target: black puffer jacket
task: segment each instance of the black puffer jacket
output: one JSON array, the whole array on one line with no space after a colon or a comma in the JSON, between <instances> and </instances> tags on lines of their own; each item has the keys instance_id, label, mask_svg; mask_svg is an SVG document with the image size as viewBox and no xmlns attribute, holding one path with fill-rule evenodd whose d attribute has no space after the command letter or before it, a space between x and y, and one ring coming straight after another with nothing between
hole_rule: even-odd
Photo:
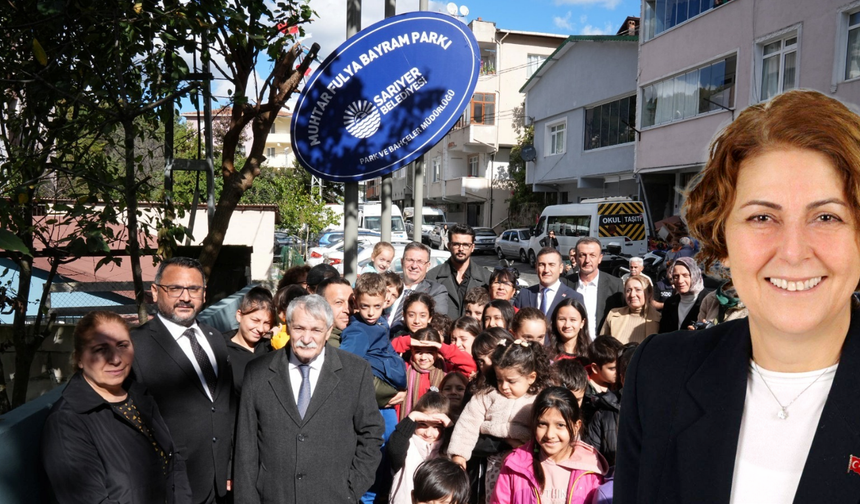
<instances>
[{"instance_id":1,"label":"black puffer jacket","mask_svg":"<svg viewBox=\"0 0 860 504\"><path fill-rule=\"evenodd\" d=\"M583 440L594 447L603 455L610 467L615 465L619 413L620 413L621 391L609 391L593 397L592 401L596 409L595 413L588 425Z\"/></svg>"}]
</instances>

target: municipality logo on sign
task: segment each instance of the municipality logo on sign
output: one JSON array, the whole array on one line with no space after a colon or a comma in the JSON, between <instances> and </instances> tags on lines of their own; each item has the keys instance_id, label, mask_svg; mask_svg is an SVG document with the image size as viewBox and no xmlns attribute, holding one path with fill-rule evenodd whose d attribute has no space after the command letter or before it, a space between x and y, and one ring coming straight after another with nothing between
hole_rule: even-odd
<instances>
[{"instance_id":1,"label":"municipality logo on sign","mask_svg":"<svg viewBox=\"0 0 860 504\"><path fill-rule=\"evenodd\" d=\"M327 180L341 182L365 180L390 173L409 163L434 146L453 126L470 102L479 75L480 55L476 40L467 26L455 19L438 13L416 12L387 19L362 31L344 43L322 63L301 93L293 115L291 139L298 161L310 172Z\"/></svg>"}]
</instances>

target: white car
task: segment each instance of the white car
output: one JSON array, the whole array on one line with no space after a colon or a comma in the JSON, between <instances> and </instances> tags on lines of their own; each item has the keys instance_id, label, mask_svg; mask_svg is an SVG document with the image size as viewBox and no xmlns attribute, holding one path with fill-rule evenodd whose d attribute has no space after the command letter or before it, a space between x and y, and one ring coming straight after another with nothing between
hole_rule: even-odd
<instances>
[{"instance_id":1,"label":"white car","mask_svg":"<svg viewBox=\"0 0 860 504\"><path fill-rule=\"evenodd\" d=\"M452 254L448 251L431 249L430 264L427 271L445 262ZM395 245L395 258L392 262L390 269L398 274L402 273L402 269L401 260L405 246ZM372 246L370 251L364 257L360 252L359 256L358 269L360 272L365 266L371 262L370 256L370 252L372 252Z\"/></svg>"},{"instance_id":2,"label":"white car","mask_svg":"<svg viewBox=\"0 0 860 504\"><path fill-rule=\"evenodd\" d=\"M360 272L364 266L371 262L371 257L374 246L376 242L367 241L362 243L361 239L359 243L358 262L358 271ZM339 273L343 274L343 262L344 258L343 243L340 243L332 252L328 253L325 259L325 263L333 266L337 269ZM406 245L398 244L393 244L395 252L394 257L397 258L401 257Z\"/></svg>"},{"instance_id":3,"label":"white car","mask_svg":"<svg viewBox=\"0 0 860 504\"><path fill-rule=\"evenodd\" d=\"M339 258L342 263L343 257L343 252L344 242L342 241L328 247L316 247L312 248L308 251L307 264L312 267L324 263L335 265L329 258ZM372 250L374 244L381 240L377 237L359 235L359 251L368 248Z\"/></svg>"}]
</instances>

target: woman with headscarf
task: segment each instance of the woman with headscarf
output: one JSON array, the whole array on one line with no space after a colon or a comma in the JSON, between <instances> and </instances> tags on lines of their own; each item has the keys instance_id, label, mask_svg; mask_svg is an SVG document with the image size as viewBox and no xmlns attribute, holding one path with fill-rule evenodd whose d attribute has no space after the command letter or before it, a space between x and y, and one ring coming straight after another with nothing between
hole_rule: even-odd
<instances>
[{"instance_id":1,"label":"woman with headscarf","mask_svg":"<svg viewBox=\"0 0 860 504\"><path fill-rule=\"evenodd\" d=\"M696 321L702 301L708 292L704 287L701 271L693 258L681 257L675 260L672 266L672 273L670 277L676 292L665 301L661 315L660 328L660 334L690 328Z\"/></svg>"}]
</instances>

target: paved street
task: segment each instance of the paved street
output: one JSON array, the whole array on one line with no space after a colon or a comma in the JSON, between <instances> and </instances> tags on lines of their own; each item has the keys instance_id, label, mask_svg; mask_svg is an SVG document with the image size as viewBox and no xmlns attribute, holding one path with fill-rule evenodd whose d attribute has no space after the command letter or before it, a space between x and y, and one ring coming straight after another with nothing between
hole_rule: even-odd
<instances>
[{"instance_id":1,"label":"paved street","mask_svg":"<svg viewBox=\"0 0 860 504\"><path fill-rule=\"evenodd\" d=\"M534 285L539 281L534 268L527 264L515 261L512 266L518 270L522 279L530 285ZM473 254L472 259L479 265L494 268L498 266L506 266L505 262L498 259L497 255L486 253L477 255Z\"/></svg>"}]
</instances>

